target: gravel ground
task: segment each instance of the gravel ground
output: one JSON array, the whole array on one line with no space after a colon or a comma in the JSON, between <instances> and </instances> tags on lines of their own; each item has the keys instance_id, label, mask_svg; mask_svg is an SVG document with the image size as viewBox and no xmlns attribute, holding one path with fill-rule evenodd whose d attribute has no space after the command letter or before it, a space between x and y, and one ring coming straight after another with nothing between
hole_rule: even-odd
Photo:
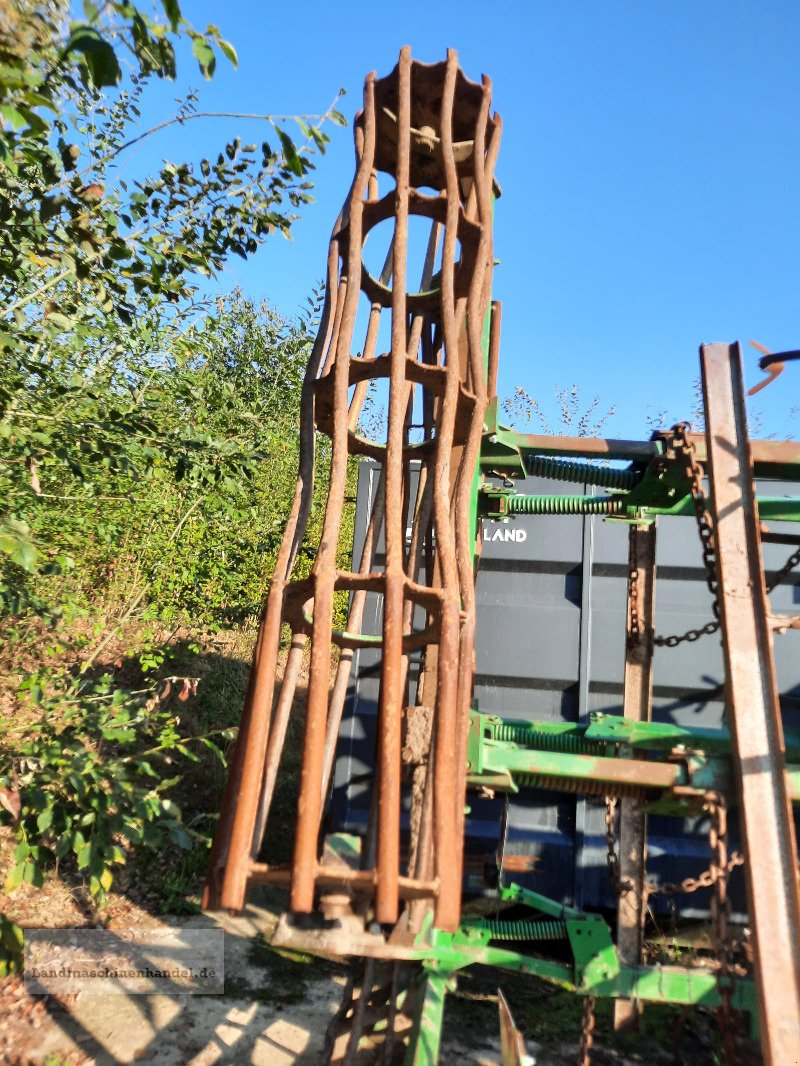
<instances>
[{"instance_id":1,"label":"gravel ground","mask_svg":"<svg viewBox=\"0 0 800 1066\"><path fill-rule=\"evenodd\" d=\"M346 979L343 967L306 957L287 959L266 947L280 912L280 899L267 895L240 917L208 915L162 921L130 901L116 909L110 930L123 934L163 924L223 928L225 935L225 992L221 995L91 995L86 991L60 997L29 996L18 978L0 982L0 1066L109 1066L116 1063L151 1063L157 1066L208 1066L218 1063L260 1066L310 1066L321 1062L326 1030L339 1005ZM537 981L478 970L463 973L457 994L447 997L441 1066L464 1063L476 1066L498 1066L501 1060L496 995L498 978L510 1002L517 1023L526 1033L528 1051L540 1066L573 1066L576 1056L581 1004L578 998ZM679 1060L683 1066L709 1066L716 1062L714 1022L708 1013L695 1012L687 1023L678 1059L672 1043L680 1017L674 1007L648 1010L640 1037L611 1038L607 1009L598 1011L599 1027L592 1060L595 1066L666 1066ZM67 921L48 922L39 914L29 924L34 926L80 924Z\"/></svg>"}]
</instances>

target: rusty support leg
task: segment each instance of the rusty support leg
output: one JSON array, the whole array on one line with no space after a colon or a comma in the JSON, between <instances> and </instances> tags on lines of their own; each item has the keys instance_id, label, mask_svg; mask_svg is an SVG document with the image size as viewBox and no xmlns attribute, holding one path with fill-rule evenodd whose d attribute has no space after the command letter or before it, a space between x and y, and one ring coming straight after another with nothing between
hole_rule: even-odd
<instances>
[{"instance_id":1,"label":"rusty support leg","mask_svg":"<svg viewBox=\"0 0 800 1066\"><path fill-rule=\"evenodd\" d=\"M734 763L746 857L745 872L750 923L752 927L757 996L764 1063L777 1066L800 1061L800 900L798 896L797 857L793 818L786 786L784 744L761 553L758 515L754 501L753 468L747 432L740 345L710 344L700 348L706 423L706 436L718 571L729 724L734 740Z\"/></svg>"},{"instance_id":2,"label":"rusty support leg","mask_svg":"<svg viewBox=\"0 0 800 1066\"><path fill-rule=\"evenodd\" d=\"M656 525L652 524L631 525L629 536L629 565L626 644L623 708L624 717L637 721L650 721L652 716L652 669L656 560ZM622 798L620 802L619 859L620 881L629 888L618 900L617 947L623 965L638 966L641 960L645 899L646 814L637 810L637 800ZM639 1000L617 999L614 1005L614 1026L618 1031L636 1025L641 1012Z\"/></svg>"}]
</instances>

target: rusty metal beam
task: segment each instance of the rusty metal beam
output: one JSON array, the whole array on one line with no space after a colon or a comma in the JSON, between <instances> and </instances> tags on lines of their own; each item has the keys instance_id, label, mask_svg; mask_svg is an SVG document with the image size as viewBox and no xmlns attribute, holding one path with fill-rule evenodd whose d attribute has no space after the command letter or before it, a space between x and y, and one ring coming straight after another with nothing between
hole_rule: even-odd
<instances>
[{"instance_id":1,"label":"rusty metal beam","mask_svg":"<svg viewBox=\"0 0 800 1066\"><path fill-rule=\"evenodd\" d=\"M700 348L710 491L712 497L726 680L727 707L734 744L734 762L739 793L739 809L746 853L745 872L750 923L752 928L758 1005L765 1064L779 1066L800 1061L800 910L795 833L785 774L784 741L774 663L753 482L753 462L747 435L745 397L739 345L709 344Z\"/></svg>"},{"instance_id":2,"label":"rusty metal beam","mask_svg":"<svg viewBox=\"0 0 800 1066\"><path fill-rule=\"evenodd\" d=\"M633 462L648 462L659 457L663 450L657 434L649 441L585 437L561 436L546 434L524 434L515 432L514 436L516 444L524 454L547 455L568 457L599 458L610 460L627 460ZM755 477L771 479L796 478L800 469L800 443L792 440L751 440L750 445ZM699 461L706 462L706 441L703 433L688 433L688 440L694 444Z\"/></svg>"},{"instance_id":3,"label":"rusty metal beam","mask_svg":"<svg viewBox=\"0 0 800 1066\"><path fill-rule=\"evenodd\" d=\"M656 527L654 523L630 526L629 537L629 566L623 708L623 716L636 721L650 721L652 717L653 655L656 561ZM646 897L645 875L647 815L638 809L637 800L624 798L620 801L619 854L620 883L628 887L619 899L617 918L617 947L620 958L624 965L638 966L641 961L643 928ZM614 1005L614 1026L617 1031L637 1024L642 1006L637 1000L617 999Z\"/></svg>"}]
</instances>

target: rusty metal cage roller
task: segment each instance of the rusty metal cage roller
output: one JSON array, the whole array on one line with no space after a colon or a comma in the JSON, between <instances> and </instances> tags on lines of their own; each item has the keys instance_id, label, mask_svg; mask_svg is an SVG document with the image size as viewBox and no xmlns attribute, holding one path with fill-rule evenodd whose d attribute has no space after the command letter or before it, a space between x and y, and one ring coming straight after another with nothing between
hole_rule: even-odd
<instances>
[{"instance_id":1,"label":"rusty metal cage roller","mask_svg":"<svg viewBox=\"0 0 800 1066\"><path fill-rule=\"evenodd\" d=\"M472 691L474 627L474 531L471 500L487 396L487 362L482 333L491 294L493 176L500 135L500 118L490 115L491 85L466 80L452 51L443 64L414 63L406 47L388 78L366 78L363 110L355 120L356 174L330 243L325 307L303 387L300 472L294 501L259 632L243 716L214 847L204 904L240 910L265 828L302 659L310 642L310 668L291 886L291 910L310 913L318 883L318 835L354 649L375 643L360 633L366 592L382 593L381 679L377 728L374 866L367 877L340 875L343 883L374 886L374 914L385 925L397 921L401 897L435 899L437 925L455 930L459 919L465 783L465 733ZM410 695L409 655L423 648L426 661L415 698L432 706L432 774L425 791L426 812L418 821L430 828L407 875L400 866L402 716ZM348 460L365 455L381 462L381 485L357 573L337 570L336 557L343 513ZM326 509L311 577L291 579L299 547L306 533L313 489L315 429L328 434L332 441ZM388 416L385 441L368 440L359 427L359 415L371 381L388 380ZM363 264L363 246L370 232L383 221L394 229L386 262L378 279ZM430 220L431 232L417 273L407 225L413 215ZM287 622L293 632L282 682L272 711L281 628ZM352 593L346 630L334 630L334 594L343 590ZM359 303L365 296L370 306L361 354L353 354ZM390 351L376 354L382 315L391 316ZM409 500L410 468L415 459L423 466L415 500ZM374 552L382 529L385 543L385 566L377 569ZM394 188L379 196L379 175L394 178ZM421 441L411 442L414 413L423 432ZM419 291L408 291L411 270L421 278ZM324 884L335 884L338 876L328 868ZM410 543L406 543L407 514L412 515ZM340 655L331 686L334 647ZM441 244L441 266L433 272Z\"/></svg>"}]
</instances>

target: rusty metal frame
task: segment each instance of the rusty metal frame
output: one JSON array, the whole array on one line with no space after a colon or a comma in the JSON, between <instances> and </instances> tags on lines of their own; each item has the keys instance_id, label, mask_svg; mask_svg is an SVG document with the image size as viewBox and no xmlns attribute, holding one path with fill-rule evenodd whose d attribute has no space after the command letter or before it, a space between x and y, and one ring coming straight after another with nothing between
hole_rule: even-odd
<instances>
[{"instance_id":1,"label":"rusty metal frame","mask_svg":"<svg viewBox=\"0 0 800 1066\"><path fill-rule=\"evenodd\" d=\"M748 860L745 867L748 908L752 930L759 1015L765 1063L783 1064L796 1061L800 1055L800 909L795 832L785 773L785 748L777 687L753 481L753 463L746 426L746 405L739 344L711 344L701 347L701 367L705 409L709 483L712 501L726 678L727 705L734 745L734 763L742 831Z\"/></svg>"},{"instance_id":2,"label":"rusty metal frame","mask_svg":"<svg viewBox=\"0 0 800 1066\"><path fill-rule=\"evenodd\" d=\"M398 919L400 899L426 897L435 904L437 926L454 931L459 922L466 771L463 757L472 688L475 607L473 485L487 402L487 357L482 332L491 294L494 170L502 124L490 114L491 82L470 83L458 68L455 51L442 64L416 64L404 47L397 67L386 79L366 78L363 110L355 120L356 174L331 240L324 312L303 388L300 478L258 637L245 708L214 846L203 905L240 910L249 882L270 876L258 859L303 655L311 655L290 901L294 913L311 913L318 889L375 890L370 904L379 923L390 925ZM367 591L383 595L375 818L367 855L375 855L371 869L344 874L320 867L318 836L354 649L375 642L359 633ZM422 875L400 869L401 728L408 697L408 655L421 648L436 672L424 695L435 714L429 780L425 793L433 869ZM381 462L382 498L375 507L358 573L338 570L336 561L349 461L362 454ZM315 478L314 431L326 432L332 439L326 507L311 577L301 581L293 575L298 549L306 534ZM357 421L370 381L388 379L389 399L385 442L365 439ZM409 291L409 216L429 218L432 228L418 293ZM387 220L394 226L389 257L379 280L363 264L363 245L373 227ZM281 686L273 697L282 627L288 624L292 635ZM359 305L364 297L370 303L366 337L360 355L353 352ZM335 593L351 594L347 630L336 631L333 624ZM423 442L411 443L414 396L426 424ZM391 318L390 351L375 354L384 312ZM411 461L424 464L416 501L409 500ZM422 559L431 560L435 540L435 565L419 584ZM383 532L385 566L376 566L375 548ZM380 196L379 176L393 177L395 186ZM407 551L405 540L408 511L412 513L412 543ZM432 277L439 238L442 242L440 274ZM412 629L415 607L425 613L425 625ZM496 373L498 337L492 334L492 373Z\"/></svg>"}]
</instances>

